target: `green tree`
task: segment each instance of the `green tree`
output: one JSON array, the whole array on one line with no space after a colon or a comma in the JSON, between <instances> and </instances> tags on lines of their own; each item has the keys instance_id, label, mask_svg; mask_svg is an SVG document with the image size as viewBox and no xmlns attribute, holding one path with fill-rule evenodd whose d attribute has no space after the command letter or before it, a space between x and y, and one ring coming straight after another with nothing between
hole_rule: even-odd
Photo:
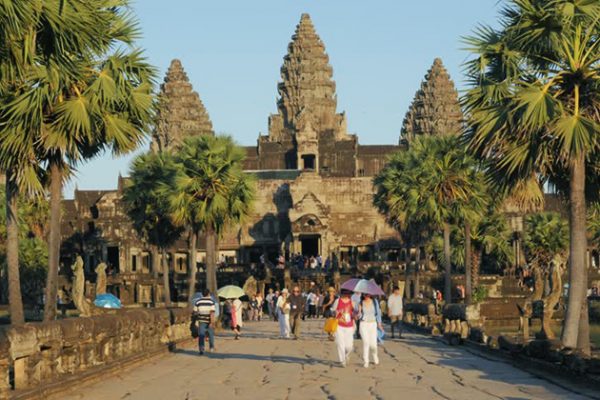
<instances>
[{"instance_id":1,"label":"green tree","mask_svg":"<svg viewBox=\"0 0 600 400\"><path fill-rule=\"evenodd\" d=\"M39 8L35 22L34 60L27 69L25 77L11 94L9 101L3 105L2 113L6 128L0 135L0 141L8 154L12 152L19 155L35 155L36 160L46 166L50 177L49 269L46 290L45 320L53 320L56 314L55 304L60 245L61 195L63 183L75 166L107 149L116 155L127 153L138 147L145 135L147 125L152 119L152 90L155 71L144 59L141 52L131 47L138 34L137 25L131 14L128 0L45 0Z\"/></svg>"},{"instance_id":2,"label":"green tree","mask_svg":"<svg viewBox=\"0 0 600 400\"><path fill-rule=\"evenodd\" d=\"M4 112L0 107L0 172L4 171L6 175L6 231L7 235L6 252L8 275L9 306L12 324L24 324L24 315L22 302L19 266L18 195L26 191L41 190L37 174L36 162L29 162L34 158L30 152L17 152L4 138L6 130L3 124L5 119ZM26 78L29 70L35 59L35 41L36 35L35 24L42 1L13 1L5 0L0 2L0 104L5 104L13 97L15 92Z\"/></svg>"},{"instance_id":3,"label":"green tree","mask_svg":"<svg viewBox=\"0 0 600 400\"><path fill-rule=\"evenodd\" d=\"M123 198L128 214L132 221L134 227L142 239L150 245L152 250L153 272L157 279L159 252L161 256L165 305L170 308L171 302L169 279L169 268L166 250L182 235L182 230L173 223L170 213L169 197L173 190L173 183L177 174L177 167L172 156L168 153L149 153L138 156L133 162L131 167L130 180L124 192Z\"/></svg>"},{"instance_id":4,"label":"green tree","mask_svg":"<svg viewBox=\"0 0 600 400\"><path fill-rule=\"evenodd\" d=\"M17 218L19 238L18 245L20 289L23 302L30 305L38 305L43 293L44 283L46 278L48 253L47 244L44 240L48 221L48 202L40 197L28 198L21 194L18 198L18 214ZM0 267L4 272L7 268L7 231L5 203L0 202ZM5 196L5 186L0 184L0 197ZM0 284L0 289L5 291L6 283L3 278ZM6 276L3 271L0 276Z\"/></svg>"},{"instance_id":5,"label":"green tree","mask_svg":"<svg viewBox=\"0 0 600 400\"><path fill-rule=\"evenodd\" d=\"M186 138L176 155L176 160L179 165L180 172L175 181L175 189L171 197L172 214L175 222L186 227L190 233L190 252L188 300L191 301L195 291L196 283L196 243L199 232L203 232L206 238L206 262L207 286L213 293L217 290L216 269L216 259L218 251L218 237L228 228L240 223L249 214L254 196L253 176L243 172L244 151L228 136L217 137L206 135Z\"/></svg>"},{"instance_id":6,"label":"green tree","mask_svg":"<svg viewBox=\"0 0 600 400\"><path fill-rule=\"evenodd\" d=\"M587 271L585 267L586 242L586 161L598 153L598 106L600 99L600 42L596 39L600 33L600 3L592 1L554 0L507 0L499 18L500 25L498 29L482 26L466 42L475 57L466 64L471 87L463 100L470 125L469 140L474 153L490 162L496 171L498 182L506 186L535 175L554 184L558 176L568 175L569 218L570 227L569 298L562 336L563 345L590 354L587 314Z\"/></svg>"},{"instance_id":7,"label":"green tree","mask_svg":"<svg viewBox=\"0 0 600 400\"><path fill-rule=\"evenodd\" d=\"M412 141L408 150L394 155L388 164L374 180L376 191L374 203L393 225L403 231L409 230L411 225L420 226L419 232L429 227L433 230L442 230L445 274L445 300L451 302L451 248L450 237L452 224L474 221L484 212L489 201L487 193L486 178L476 162L467 153L456 134L439 137L420 137Z\"/></svg>"},{"instance_id":8,"label":"green tree","mask_svg":"<svg viewBox=\"0 0 600 400\"><path fill-rule=\"evenodd\" d=\"M524 248L528 261L534 265L543 268L547 268L556 255L561 256L565 255L569 241L569 232L567 223L559 214L550 212L543 212L530 215L526 219L524 235Z\"/></svg>"}]
</instances>

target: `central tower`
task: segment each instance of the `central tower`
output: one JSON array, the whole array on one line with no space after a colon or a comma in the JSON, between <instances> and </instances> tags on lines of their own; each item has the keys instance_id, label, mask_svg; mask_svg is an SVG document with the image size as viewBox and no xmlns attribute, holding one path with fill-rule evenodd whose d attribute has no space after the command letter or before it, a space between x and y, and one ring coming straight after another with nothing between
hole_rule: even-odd
<instances>
[{"instance_id":1,"label":"central tower","mask_svg":"<svg viewBox=\"0 0 600 400\"><path fill-rule=\"evenodd\" d=\"M329 58L308 14L303 14L290 43L281 68L281 81L278 85L279 98L277 104L277 113L269 117L269 136L260 136L258 142L259 164L261 169L297 169L314 172L324 176L356 176L357 143L356 136L347 134L345 113L337 113L337 100L332 68L329 64Z\"/></svg>"}]
</instances>

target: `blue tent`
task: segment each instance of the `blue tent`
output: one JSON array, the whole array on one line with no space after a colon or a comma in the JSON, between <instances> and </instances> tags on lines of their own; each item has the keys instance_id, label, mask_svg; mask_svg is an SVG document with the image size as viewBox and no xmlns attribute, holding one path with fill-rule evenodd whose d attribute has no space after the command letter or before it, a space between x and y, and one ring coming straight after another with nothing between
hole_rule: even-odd
<instances>
[{"instance_id":1,"label":"blue tent","mask_svg":"<svg viewBox=\"0 0 600 400\"><path fill-rule=\"evenodd\" d=\"M120 300L115 296L111 294L102 294L97 296L94 302L94 303L97 307L114 309L118 309L122 308L122 305Z\"/></svg>"}]
</instances>

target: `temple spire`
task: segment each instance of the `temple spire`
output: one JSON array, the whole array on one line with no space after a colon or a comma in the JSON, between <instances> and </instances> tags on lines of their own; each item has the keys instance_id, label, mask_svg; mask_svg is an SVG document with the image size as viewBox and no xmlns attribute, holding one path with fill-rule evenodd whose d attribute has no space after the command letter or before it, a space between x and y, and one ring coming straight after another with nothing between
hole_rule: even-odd
<instances>
[{"instance_id":1,"label":"temple spire","mask_svg":"<svg viewBox=\"0 0 600 400\"><path fill-rule=\"evenodd\" d=\"M179 60L173 59L164 79L159 95L159 104L157 114L157 121L153 135L152 150L156 151L168 149L178 145L187 137L198 135L214 135L213 128L208 114L197 92L195 92Z\"/></svg>"},{"instance_id":2,"label":"temple spire","mask_svg":"<svg viewBox=\"0 0 600 400\"><path fill-rule=\"evenodd\" d=\"M458 94L452 81L440 58L436 58L415 96L403 122L401 133L401 142L408 142L418 135L442 135L460 133L463 127L463 117L458 98Z\"/></svg>"},{"instance_id":3,"label":"temple spire","mask_svg":"<svg viewBox=\"0 0 600 400\"><path fill-rule=\"evenodd\" d=\"M301 124L308 123L316 130L320 131L327 129L339 130L340 123L344 120L343 115L336 115L337 101L333 76L333 70L329 63L329 58L325 50L325 46L316 32L309 14L303 14L290 43L281 70L282 81L278 85L278 90L280 97L278 101L278 115L272 117L280 117L281 121L272 120L271 124L279 125L276 130L290 130L295 131L301 128Z\"/></svg>"}]
</instances>

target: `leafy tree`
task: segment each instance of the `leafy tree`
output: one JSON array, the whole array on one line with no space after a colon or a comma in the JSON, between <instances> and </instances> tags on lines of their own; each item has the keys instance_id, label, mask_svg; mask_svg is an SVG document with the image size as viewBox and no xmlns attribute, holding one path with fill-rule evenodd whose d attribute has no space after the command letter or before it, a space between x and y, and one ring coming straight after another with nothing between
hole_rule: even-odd
<instances>
[{"instance_id":1,"label":"leafy tree","mask_svg":"<svg viewBox=\"0 0 600 400\"><path fill-rule=\"evenodd\" d=\"M130 12L129 0L45 0L38 2L34 20L33 60L25 69L24 78L12 90L1 110L5 128L0 133L0 159L14 155L32 157L47 168L50 178L50 198L49 269L46 290L45 320L53 320L56 314L55 300L57 293L57 281L60 245L61 194L63 182L77 164L109 148L116 155L126 153L138 147L145 135L146 127L152 118L152 88L155 71L144 59L140 51L131 48L138 34L138 28Z\"/></svg>"},{"instance_id":2,"label":"leafy tree","mask_svg":"<svg viewBox=\"0 0 600 400\"><path fill-rule=\"evenodd\" d=\"M529 262L536 265L544 268L549 265L556 255L565 255L568 245L569 236L568 225L566 222L559 214L550 212L543 212L530 215L526 218L526 222L524 240L524 249Z\"/></svg>"},{"instance_id":3,"label":"leafy tree","mask_svg":"<svg viewBox=\"0 0 600 400\"><path fill-rule=\"evenodd\" d=\"M587 314L587 272L585 268L586 244L586 161L596 157L599 150L598 129L598 105L600 101L600 42L596 39L600 33L600 3L593 1L553 0L507 0L499 18L499 29L483 26L465 40L475 57L466 64L471 87L463 100L471 128L469 134L471 148L478 156L487 160L494 168L498 182L506 186L536 176L545 181L555 184L559 177L568 176L568 185L570 233L569 296L562 338L564 346L590 353Z\"/></svg>"},{"instance_id":4,"label":"leafy tree","mask_svg":"<svg viewBox=\"0 0 600 400\"><path fill-rule=\"evenodd\" d=\"M457 135L448 135L440 137L420 137L412 141L408 151L394 154L388 164L374 180L375 190L374 203L392 225L405 232L413 227L417 227L420 232L430 229L443 231L443 246L445 273L445 301L451 301L451 245L450 240L452 224L476 220L485 210L489 200L487 195L486 178L476 162L466 152Z\"/></svg>"},{"instance_id":5,"label":"leafy tree","mask_svg":"<svg viewBox=\"0 0 600 400\"><path fill-rule=\"evenodd\" d=\"M132 163L130 181L125 189L123 199L126 205L127 211L135 229L143 240L150 244L152 250L153 272L158 278L158 266L159 252L162 257L162 268L165 303L168 308L171 304L171 300L169 280L169 268L166 250L182 235L182 230L173 223L170 214L169 194L173 191L173 183L177 174L177 166L169 153L149 153L138 156Z\"/></svg>"},{"instance_id":6,"label":"leafy tree","mask_svg":"<svg viewBox=\"0 0 600 400\"><path fill-rule=\"evenodd\" d=\"M175 189L170 198L172 213L175 222L186 227L190 233L189 302L195 293L196 279L196 243L199 232L204 232L206 239L206 266L208 287L213 293L217 290L216 271L216 259L218 251L217 239L226 229L239 223L249 214L254 195L253 177L243 172L244 151L228 136L217 137L205 135L186 138L176 155L176 161L179 165L180 172L175 181Z\"/></svg>"},{"instance_id":7,"label":"leafy tree","mask_svg":"<svg viewBox=\"0 0 600 400\"><path fill-rule=\"evenodd\" d=\"M26 304L37 305L42 297L45 279L46 279L48 254L47 244L44 240L44 234L47 229L48 215L48 203L45 199L37 197L29 198L21 195L18 199L18 207L19 213L17 217L19 237L18 243L19 247L18 252L20 265L19 272L21 293ZM5 203L0 202L0 267L2 271L7 270L7 236ZM6 282L4 278L0 284L3 293L5 293ZM5 186L0 184L0 196L5 195ZM4 271L0 275L5 276Z\"/></svg>"}]
</instances>

